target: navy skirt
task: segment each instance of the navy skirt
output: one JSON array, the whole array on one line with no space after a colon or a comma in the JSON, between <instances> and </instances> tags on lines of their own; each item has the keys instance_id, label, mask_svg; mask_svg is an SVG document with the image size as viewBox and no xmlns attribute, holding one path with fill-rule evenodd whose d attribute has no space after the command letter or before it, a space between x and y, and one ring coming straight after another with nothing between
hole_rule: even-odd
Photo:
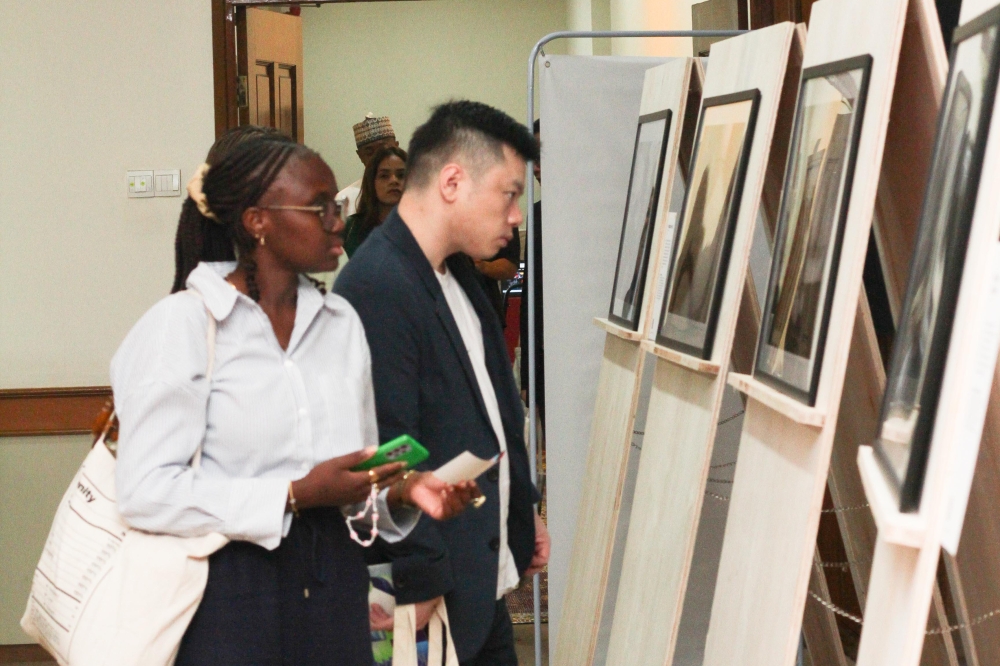
<instances>
[{"instance_id":1,"label":"navy skirt","mask_svg":"<svg viewBox=\"0 0 1000 666\"><path fill-rule=\"evenodd\" d=\"M313 509L294 519L289 534L273 552L247 542L232 542L211 556L205 595L182 640L176 666L319 665L372 666L373 658L368 611L369 576L361 547L350 540L342 514L337 509Z\"/></svg>"}]
</instances>

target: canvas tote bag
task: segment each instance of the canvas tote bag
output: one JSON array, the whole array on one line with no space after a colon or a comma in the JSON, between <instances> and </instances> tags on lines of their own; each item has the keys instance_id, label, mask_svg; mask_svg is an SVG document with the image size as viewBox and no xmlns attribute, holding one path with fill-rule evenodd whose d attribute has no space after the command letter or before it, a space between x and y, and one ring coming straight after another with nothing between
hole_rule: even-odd
<instances>
[{"instance_id":1,"label":"canvas tote bag","mask_svg":"<svg viewBox=\"0 0 1000 666\"><path fill-rule=\"evenodd\" d=\"M392 662L393 666L415 666L418 662L416 642L416 619L415 606L410 604L396 606L394 614L393 643L393 653ZM442 664L442 649L444 645L445 666L459 666L457 656L452 638L445 604L443 600L436 607L428 625L429 642L427 666L437 666Z\"/></svg>"},{"instance_id":2,"label":"canvas tote bag","mask_svg":"<svg viewBox=\"0 0 1000 666\"><path fill-rule=\"evenodd\" d=\"M181 640L204 594L208 573L208 557L226 544L229 539L218 533L192 538L152 534L130 528L118 513L115 486L116 460L104 441L114 420L113 416L83 463L61 501L33 579L30 597L20 626L53 655L61 666L168 666L174 663ZM216 323L209 311L207 336L208 354L207 380L211 381L214 359ZM201 446L190 463L196 469L200 466Z\"/></svg>"}]
</instances>

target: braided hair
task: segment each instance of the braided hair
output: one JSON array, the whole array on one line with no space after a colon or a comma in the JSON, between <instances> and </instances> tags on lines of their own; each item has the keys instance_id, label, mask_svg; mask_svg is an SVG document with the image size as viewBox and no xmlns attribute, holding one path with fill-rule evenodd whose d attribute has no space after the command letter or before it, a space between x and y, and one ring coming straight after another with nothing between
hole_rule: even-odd
<instances>
[{"instance_id":1,"label":"braided hair","mask_svg":"<svg viewBox=\"0 0 1000 666\"><path fill-rule=\"evenodd\" d=\"M212 233L213 222L200 214L194 201L189 196L183 203L175 239L175 274L171 293L184 290L187 277L200 261L236 261L232 240ZM209 150L206 161L210 166L216 164L231 150L245 141L256 138L271 136L281 136L276 128L245 125L231 130L218 139Z\"/></svg>"},{"instance_id":2,"label":"braided hair","mask_svg":"<svg viewBox=\"0 0 1000 666\"><path fill-rule=\"evenodd\" d=\"M244 138L229 150L225 151L204 177L202 188L212 213L217 219L213 220L202 215L194 201L188 198L184 204L178 230L178 238L185 240L176 244L176 273L173 291L183 289L190 272L202 261L238 261L238 265L244 269L249 297L259 302L260 294L256 279L257 266L254 256L258 241L243 227L242 216L245 210L257 204L273 183L290 159L317 155L313 151L283 135L275 133L262 133Z\"/></svg>"}]
</instances>

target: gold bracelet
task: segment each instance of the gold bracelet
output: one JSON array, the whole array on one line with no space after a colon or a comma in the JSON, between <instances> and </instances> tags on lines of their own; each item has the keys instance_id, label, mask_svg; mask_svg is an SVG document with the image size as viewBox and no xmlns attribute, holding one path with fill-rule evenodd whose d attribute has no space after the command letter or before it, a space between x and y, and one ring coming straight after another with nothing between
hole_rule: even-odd
<instances>
[{"instance_id":1,"label":"gold bracelet","mask_svg":"<svg viewBox=\"0 0 1000 666\"><path fill-rule=\"evenodd\" d=\"M406 481L411 475L415 473L414 470L409 470L403 473L403 477L393 484L393 487L398 487L399 496L398 497L400 504L407 507L414 507L415 505L405 499L404 492L406 485Z\"/></svg>"},{"instance_id":2,"label":"gold bracelet","mask_svg":"<svg viewBox=\"0 0 1000 666\"><path fill-rule=\"evenodd\" d=\"M294 515L299 518L300 516L293 490L293 482L290 481L288 485L288 502Z\"/></svg>"}]
</instances>

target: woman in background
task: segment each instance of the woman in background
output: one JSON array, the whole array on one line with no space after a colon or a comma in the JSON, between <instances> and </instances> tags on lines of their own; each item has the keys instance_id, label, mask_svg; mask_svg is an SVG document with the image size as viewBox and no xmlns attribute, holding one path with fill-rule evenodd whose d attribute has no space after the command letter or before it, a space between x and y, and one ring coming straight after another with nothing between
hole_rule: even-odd
<instances>
[{"instance_id":1,"label":"woman in background","mask_svg":"<svg viewBox=\"0 0 1000 666\"><path fill-rule=\"evenodd\" d=\"M394 207L399 203L405 185L407 153L397 146L389 146L382 149L375 154L364 174L356 213L347 218L344 239L344 249L348 257L352 256L372 231L383 222Z\"/></svg>"}]
</instances>

